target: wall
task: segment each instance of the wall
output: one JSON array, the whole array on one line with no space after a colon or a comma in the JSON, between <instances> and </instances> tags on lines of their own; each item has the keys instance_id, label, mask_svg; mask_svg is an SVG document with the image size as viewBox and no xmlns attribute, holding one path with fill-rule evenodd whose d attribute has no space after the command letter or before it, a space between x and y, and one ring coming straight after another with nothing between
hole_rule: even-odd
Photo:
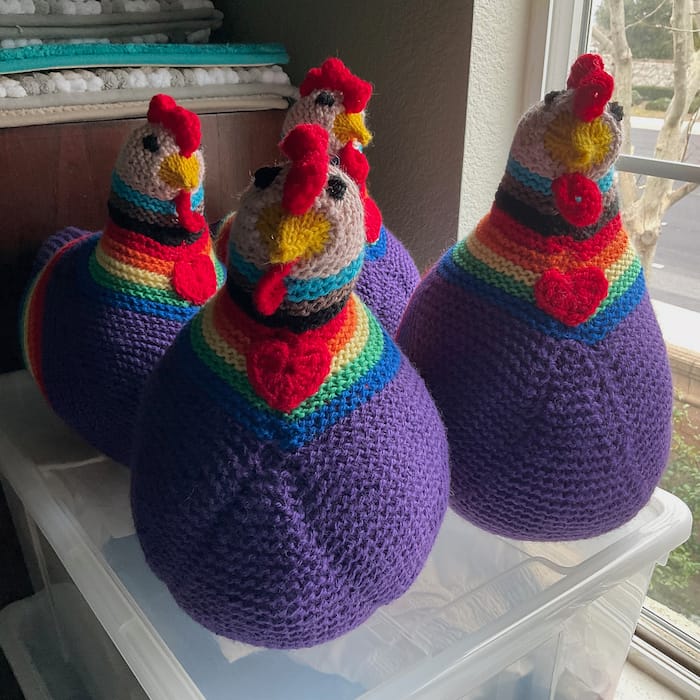
<instances>
[{"instance_id":1,"label":"wall","mask_svg":"<svg viewBox=\"0 0 700 700\"><path fill-rule=\"evenodd\" d=\"M372 168L370 179L371 192L383 211L385 223L408 246L422 270L457 238L466 108L472 9L471 0L443 0L434 3L423 0L357 0L352 3L310 1L283 2L272 0L219 0L216 4L227 16L223 35L231 41L250 42L281 41L292 58L287 70L297 85L309 68L329 56L340 56L352 70L376 86L370 106L368 122L376 140L367 152Z\"/></svg>"},{"instance_id":2,"label":"wall","mask_svg":"<svg viewBox=\"0 0 700 700\"><path fill-rule=\"evenodd\" d=\"M467 112L459 231L460 237L466 236L490 208L498 184L503 174L515 126L524 110L539 98L538 89L542 75L542 57L538 58L538 48L543 56L544 50L547 3L542 0L474 0L474 9L469 76L469 100ZM527 46L530 34L536 34L539 25L541 30L533 46Z\"/></svg>"}]
</instances>

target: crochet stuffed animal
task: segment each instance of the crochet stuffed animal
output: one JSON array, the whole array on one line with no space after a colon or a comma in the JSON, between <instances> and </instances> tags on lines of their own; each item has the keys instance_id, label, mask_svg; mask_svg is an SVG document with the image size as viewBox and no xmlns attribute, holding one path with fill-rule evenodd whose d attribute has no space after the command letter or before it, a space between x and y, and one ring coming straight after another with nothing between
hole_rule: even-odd
<instances>
[{"instance_id":1,"label":"crochet stuffed animal","mask_svg":"<svg viewBox=\"0 0 700 700\"><path fill-rule=\"evenodd\" d=\"M318 125L299 125L280 144L290 163L258 169L253 185L245 192L230 235L228 282L183 330L151 376L140 410L131 500L137 532L148 562L190 616L219 635L255 645L279 648L305 647L329 640L360 624L377 608L401 595L419 573L431 549L447 505L449 476L446 437L438 413L421 379L353 289L365 252L364 208L358 187L346 173L328 162L328 133Z\"/></svg>"},{"instance_id":2,"label":"crochet stuffed animal","mask_svg":"<svg viewBox=\"0 0 700 700\"><path fill-rule=\"evenodd\" d=\"M103 232L92 233L69 227L49 238L40 251L35 266L36 273L27 294L23 312L23 343L26 363L48 401L58 414L90 443L114 459L128 464L137 403L146 377L179 330L224 281L225 270L215 258L208 229L203 216L203 187L204 165L200 147L200 124L197 116L179 106L167 95L157 95L150 102L147 123L133 130L122 148L112 174L107 221Z\"/></svg>"},{"instance_id":3,"label":"crochet stuffed animal","mask_svg":"<svg viewBox=\"0 0 700 700\"><path fill-rule=\"evenodd\" d=\"M632 518L647 502L664 469L669 451L672 385L664 343L648 295L641 266L621 222L613 168L621 144L621 106L609 102L614 84L598 56L587 54L573 63L566 90L551 93L521 117L492 209L468 237L451 248L420 285L405 314L398 336L400 345L420 370L446 421L451 453L453 506L462 516L490 531L519 539L558 540L591 537L612 529Z\"/></svg>"},{"instance_id":4,"label":"crochet stuffed animal","mask_svg":"<svg viewBox=\"0 0 700 700\"><path fill-rule=\"evenodd\" d=\"M361 149L370 143L372 136L365 126L364 112L372 92L371 84L352 74L339 58L329 58L319 67L310 69L300 87L300 98L288 111L282 131L283 137L296 126L305 123L320 124L329 134L329 155L354 179L360 188L365 212L366 242L365 261L356 285L356 291L393 337L409 298L420 280L420 274L408 251L383 224L380 210L368 191L366 182L369 172L369 164ZM217 229L222 233L221 250L225 250L228 231L235 215L229 215Z\"/></svg>"}]
</instances>

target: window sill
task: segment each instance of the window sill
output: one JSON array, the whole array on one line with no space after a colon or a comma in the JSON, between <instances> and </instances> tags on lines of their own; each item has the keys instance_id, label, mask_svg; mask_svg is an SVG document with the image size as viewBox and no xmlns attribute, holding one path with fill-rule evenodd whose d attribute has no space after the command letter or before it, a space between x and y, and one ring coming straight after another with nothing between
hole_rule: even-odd
<instances>
[{"instance_id":1,"label":"window sill","mask_svg":"<svg viewBox=\"0 0 700 700\"><path fill-rule=\"evenodd\" d=\"M615 695L615 700L683 700L682 697L627 660L623 669Z\"/></svg>"}]
</instances>

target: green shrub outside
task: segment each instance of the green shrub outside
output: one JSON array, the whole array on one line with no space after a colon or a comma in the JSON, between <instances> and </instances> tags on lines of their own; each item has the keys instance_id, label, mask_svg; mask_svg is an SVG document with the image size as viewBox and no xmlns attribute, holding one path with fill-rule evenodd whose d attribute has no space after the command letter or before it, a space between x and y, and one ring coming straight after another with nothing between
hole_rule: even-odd
<instances>
[{"instance_id":1,"label":"green shrub outside","mask_svg":"<svg viewBox=\"0 0 700 700\"><path fill-rule=\"evenodd\" d=\"M693 531L688 541L671 553L666 566L656 568L649 592L650 597L687 616L698 615L697 603L700 598L700 425L697 417L700 412L682 401L677 401L674 408L671 453L667 469L661 481L661 486L676 495L687 504L693 514Z\"/></svg>"},{"instance_id":2,"label":"green shrub outside","mask_svg":"<svg viewBox=\"0 0 700 700\"><path fill-rule=\"evenodd\" d=\"M641 97L643 101L654 100L663 97L670 99L673 95L673 87L649 86L634 86L632 91L636 91Z\"/></svg>"},{"instance_id":3,"label":"green shrub outside","mask_svg":"<svg viewBox=\"0 0 700 700\"><path fill-rule=\"evenodd\" d=\"M650 101L646 103L645 108L649 111L666 111L671 101L671 98L661 97L654 100Z\"/></svg>"}]
</instances>

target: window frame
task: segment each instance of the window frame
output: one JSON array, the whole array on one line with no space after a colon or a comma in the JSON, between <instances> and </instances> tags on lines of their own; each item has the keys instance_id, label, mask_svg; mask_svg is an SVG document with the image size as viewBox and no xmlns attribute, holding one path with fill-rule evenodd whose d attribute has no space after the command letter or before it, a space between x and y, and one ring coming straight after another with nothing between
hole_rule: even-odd
<instances>
[{"instance_id":1,"label":"window frame","mask_svg":"<svg viewBox=\"0 0 700 700\"><path fill-rule=\"evenodd\" d=\"M628 661L682 697L692 699L700 697L699 665L700 641L691 637L657 614L643 606L628 656ZM531 96L533 102L552 90L560 89L566 81L569 68L577 56L588 51L588 37L593 8L593 0L573 0L567 1L541 0L547 7L546 43L543 54L542 78L540 92ZM670 179L682 182L700 183L700 165L629 155L620 155L616 163L617 171ZM530 28L530 41L537 41L537 36Z\"/></svg>"}]
</instances>

